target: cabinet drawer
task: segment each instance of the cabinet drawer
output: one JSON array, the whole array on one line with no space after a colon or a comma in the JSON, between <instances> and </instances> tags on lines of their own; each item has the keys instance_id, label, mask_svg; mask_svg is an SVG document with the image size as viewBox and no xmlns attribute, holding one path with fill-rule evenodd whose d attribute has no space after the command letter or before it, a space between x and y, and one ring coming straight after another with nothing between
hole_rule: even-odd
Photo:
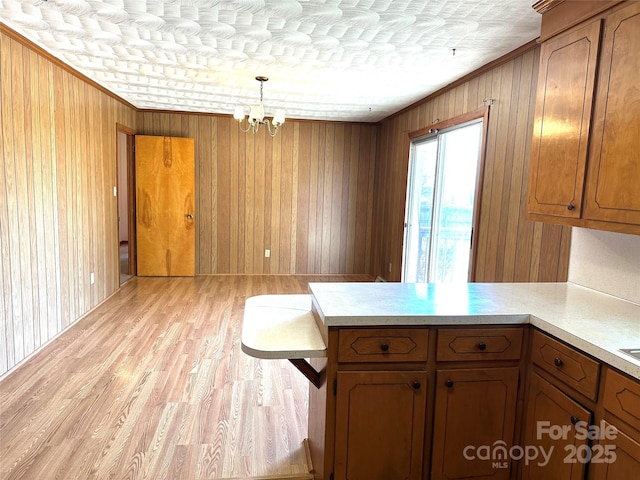
<instances>
[{"instance_id":1,"label":"cabinet drawer","mask_svg":"<svg viewBox=\"0 0 640 480\"><path fill-rule=\"evenodd\" d=\"M568 386L583 394L594 401L597 399L597 393L600 370L600 364L596 361L570 347L535 330L533 336L532 360L534 364L540 367L562 381Z\"/></svg>"},{"instance_id":2,"label":"cabinet drawer","mask_svg":"<svg viewBox=\"0 0 640 480\"><path fill-rule=\"evenodd\" d=\"M436 355L438 361L516 360L520 358L523 334L523 328L491 328L487 329L438 329L437 351Z\"/></svg>"},{"instance_id":3,"label":"cabinet drawer","mask_svg":"<svg viewBox=\"0 0 640 480\"><path fill-rule=\"evenodd\" d=\"M607 370L606 375L603 404L606 410L610 412L636 429L640 431L640 382L628 378L612 370Z\"/></svg>"},{"instance_id":4,"label":"cabinet drawer","mask_svg":"<svg viewBox=\"0 0 640 480\"><path fill-rule=\"evenodd\" d=\"M423 362L427 361L428 339L428 329L341 329L339 333L338 348L338 362Z\"/></svg>"}]
</instances>

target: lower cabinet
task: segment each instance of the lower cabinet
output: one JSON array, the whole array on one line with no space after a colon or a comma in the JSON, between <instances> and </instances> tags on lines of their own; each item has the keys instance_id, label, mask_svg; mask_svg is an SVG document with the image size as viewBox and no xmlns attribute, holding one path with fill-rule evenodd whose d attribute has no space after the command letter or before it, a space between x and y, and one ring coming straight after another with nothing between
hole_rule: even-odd
<instances>
[{"instance_id":1,"label":"lower cabinet","mask_svg":"<svg viewBox=\"0 0 640 480\"><path fill-rule=\"evenodd\" d=\"M591 413L554 386L533 372L529 380L530 386L527 402L527 411L523 446L537 457L521 461L522 467L522 479L569 480L584 480L586 463L590 454L587 435L577 434L576 425L583 430L591 423Z\"/></svg>"},{"instance_id":2,"label":"lower cabinet","mask_svg":"<svg viewBox=\"0 0 640 480\"><path fill-rule=\"evenodd\" d=\"M603 404L608 421L603 421L597 443L593 448L593 453L591 461L593 468L592 480L610 480L638 478L640 471L640 383L607 368L605 384Z\"/></svg>"},{"instance_id":3,"label":"lower cabinet","mask_svg":"<svg viewBox=\"0 0 640 480\"><path fill-rule=\"evenodd\" d=\"M519 373L519 367L506 368L456 369L438 370L436 374L436 391L433 436L431 479L509 479L511 474L511 465L506 453L513 444Z\"/></svg>"},{"instance_id":4,"label":"lower cabinet","mask_svg":"<svg viewBox=\"0 0 640 480\"><path fill-rule=\"evenodd\" d=\"M597 444L593 447L593 453L591 461L593 470L593 480L616 480L637 478L640 473L640 442L634 439L618 428L605 421L603 423L604 427L610 430L615 431L614 438L609 439L605 438L600 439Z\"/></svg>"},{"instance_id":5,"label":"lower cabinet","mask_svg":"<svg viewBox=\"0 0 640 480\"><path fill-rule=\"evenodd\" d=\"M517 480L625 480L638 477L640 470L640 382L537 330L496 326L483 328L346 328L329 330L328 359L315 359L322 378L320 389L310 389L309 414L309 449L312 459L315 480ZM616 432L605 437L593 437L590 432L596 428L603 432ZM528 346L522 359L522 344Z\"/></svg>"},{"instance_id":6,"label":"lower cabinet","mask_svg":"<svg viewBox=\"0 0 640 480\"><path fill-rule=\"evenodd\" d=\"M422 480L422 465L424 445L424 430L427 390L427 374L423 371L348 371L337 373L336 420L335 457L335 480Z\"/></svg>"}]
</instances>

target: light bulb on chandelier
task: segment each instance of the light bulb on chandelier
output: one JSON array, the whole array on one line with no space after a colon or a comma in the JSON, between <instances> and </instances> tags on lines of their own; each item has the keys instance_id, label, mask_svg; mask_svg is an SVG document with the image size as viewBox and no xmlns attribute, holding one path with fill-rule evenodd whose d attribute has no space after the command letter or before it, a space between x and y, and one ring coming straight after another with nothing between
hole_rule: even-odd
<instances>
[{"instance_id":1,"label":"light bulb on chandelier","mask_svg":"<svg viewBox=\"0 0 640 480\"><path fill-rule=\"evenodd\" d=\"M250 107L250 112L247 119L247 126L243 129L243 123L246 117L243 106L238 106L235 108L234 117L239 122L238 124L241 131L246 132L252 131L254 134L258 132L260 126L265 125L270 136L274 137L277 133L280 127L285 121L285 112L281 109L277 109L272 119L265 118L263 102L263 86L264 82L268 81L268 77L258 76L254 78L260 82L260 101L259 105Z\"/></svg>"}]
</instances>

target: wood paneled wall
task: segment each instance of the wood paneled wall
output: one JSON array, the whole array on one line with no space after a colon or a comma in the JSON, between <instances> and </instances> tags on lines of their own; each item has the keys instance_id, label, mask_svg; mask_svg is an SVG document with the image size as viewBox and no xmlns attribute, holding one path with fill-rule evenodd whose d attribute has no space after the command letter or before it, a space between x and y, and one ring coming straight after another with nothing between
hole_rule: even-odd
<instances>
[{"instance_id":1,"label":"wood paneled wall","mask_svg":"<svg viewBox=\"0 0 640 480\"><path fill-rule=\"evenodd\" d=\"M373 188L377 125L288 120L276 137L272 138L262 130L257 135L241 133L235 121L231 116L140 112L137 121L138 134L191 137L195 138L197 197L197 272L201 274L260 273L282 274L297 273L365 274L370 272L373 210ZM270 249L271 257L265 259L265 249Z\"/></svg>"},{"instance_id":2,"label":"wood paneled wall","mask_svg":"<svg viewBox=\"0 0 640 480\"><path fill-rule=\"evenodd\" d=\"M0 25L0 154L3 160L0 175L0 292L0 376L119 288L117 203L112 191L116 183L116 124L127 126L142 134L184 136L195 138L198 211L197 273L365 273L399 281L400 273L408 157L408 133L429 125L437 118L443 120L482 107L484 98L494 98L491 108L478 242L477 281L565 281L571 229L524 220L525 195L539 49L530 50L378 125L300 121L288 120L279 136L241 134L230 116L139 112L83 79ZM271 258L264 258L264 249L271 249ZM90 284L90 272L95 273L95 284Z\"/></svg>"},{"instance_id":3,"label":"wood paneled wall","mask_svg":"<svg viewBox=\"0 0 640 480\"><path fill-rule=\"evenodd\" d=\"M494 99L490 109L479 230L476 234L477 243L476 282L493 282L566 281L570 241L570 228L528 221L524 217L531 141L532 135L539 52L537 46L483 72L454 88L445 91L383 122L380 128L378 154L376 163L374 237L372 274L381 276L389 280L400 280L409 146L408 133L424 128L439 120L449 119L484 106L483 99Z\"/></svg>"},{"instance_id":4,"label":"wood paneled wall","mask_svg":"<svg viewBox=\"0 0 640 480\"><path fill-rule=\"evenodd\" d=\"M113 188L116 183L116 122L135 128L135 111L74 75L3 29L0 33L0 155L3 161L0 176L0 290L2 294L0 313L0 374L11 368L107 297L119 287L117 209ZM95 284L90 284L90 272L95 273Z\"/></svg>"}]
</instances>

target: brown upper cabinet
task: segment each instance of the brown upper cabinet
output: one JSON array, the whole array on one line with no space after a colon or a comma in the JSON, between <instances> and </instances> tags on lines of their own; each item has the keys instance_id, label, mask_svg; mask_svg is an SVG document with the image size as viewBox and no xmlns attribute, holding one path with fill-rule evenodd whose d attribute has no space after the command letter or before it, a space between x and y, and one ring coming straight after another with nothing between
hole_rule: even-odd
<instances>
[{"instance_id":1,"label":"brown upper cabinet","mask_svg":"<svg viewBox=\"0 0 640 480\"><path fill-rule=\"evenodd\" d=\"M597 20L553 38L542 45L541 50L534 131L533 135L530 180L529 211L537 213L580 219L588 141L601 21Z\"/></svg>"},{"instance_id":2,"label":"brown upper cabinet","mask_svg":"<svg viewBox=\"0 0 640 480\"><path fill-rule=\"evenodd\" d=\"M528 219L630 233L640 234L640 91L636 74L640 69L640 2L619 2L607 10L595 9L591 12L571 7L572 2L544 2L542 24L543 40L541 48L529 182ZM564 31L560 24L568 26Z\"/></svg>"}]
</instances>

